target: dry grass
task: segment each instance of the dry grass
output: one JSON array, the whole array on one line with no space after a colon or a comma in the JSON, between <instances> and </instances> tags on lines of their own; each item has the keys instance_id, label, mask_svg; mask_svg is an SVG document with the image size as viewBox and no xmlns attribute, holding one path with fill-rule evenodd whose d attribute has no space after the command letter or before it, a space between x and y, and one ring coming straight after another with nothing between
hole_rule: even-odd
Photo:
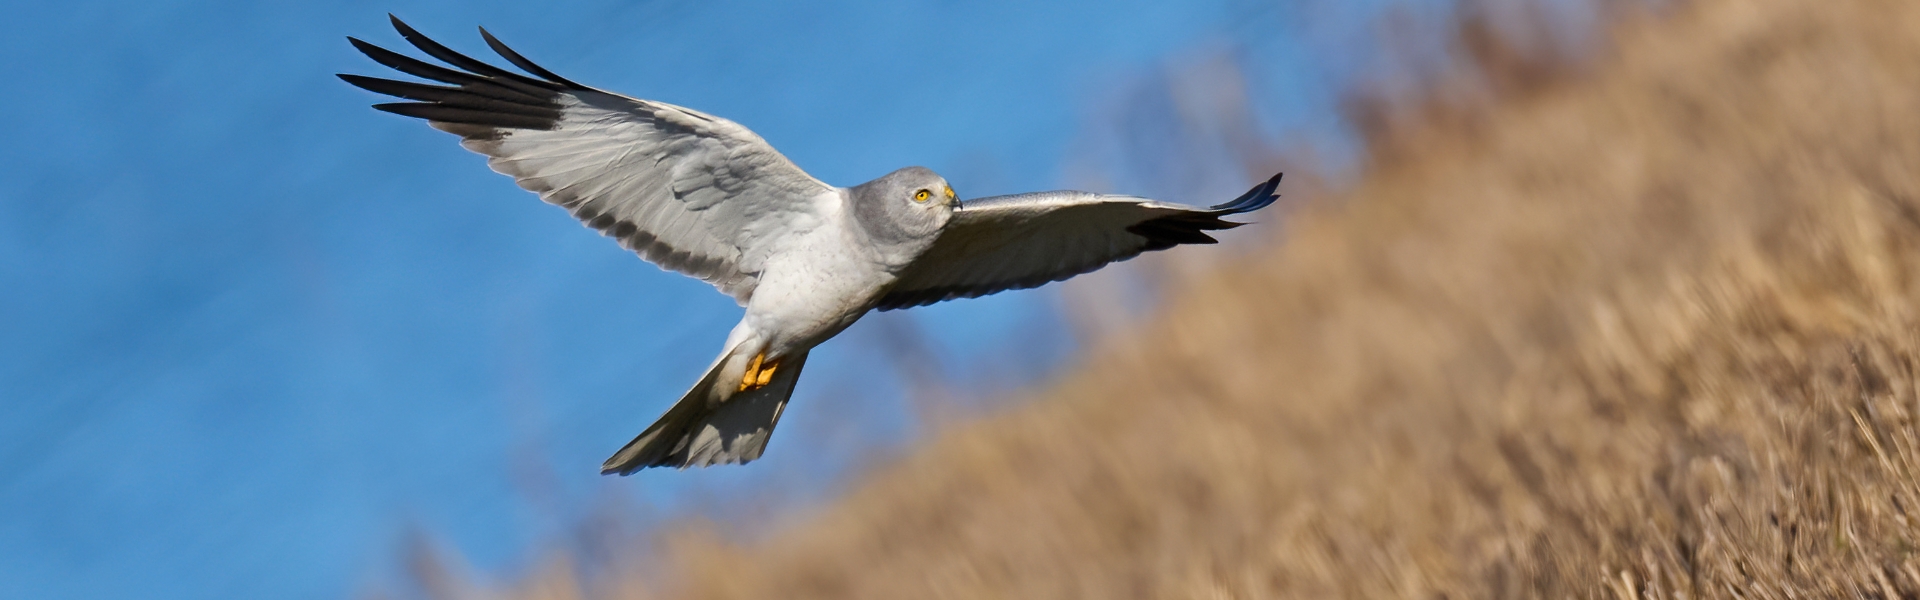
<instances>
[{"instance_id":1,"label":"dry grass","mask_svg":"<svg viewBox=\"0 0 1920 600\"><path fill-rule=\"evenodd\" d=\"M1889 0L1700 0L1662 19L1616 27L1612 55L1578 80L1501 96L1482 117L1393 127L1394 154L1371 165L1359 184L1297 217L1282 248L1194 278L1149 325L1117 339L1021 408L948 431L786 532L743 545L692 532L675 536L664 549L671 596L709 598L1358 597L1881 598L1920 596L1919 508L1920 228L1920 3ZM529 579L520 596L559 598L583 595L563 567ZM612 595L648 595L639 582L619 579L585 587Z\"/></svg>"}]
</instances>

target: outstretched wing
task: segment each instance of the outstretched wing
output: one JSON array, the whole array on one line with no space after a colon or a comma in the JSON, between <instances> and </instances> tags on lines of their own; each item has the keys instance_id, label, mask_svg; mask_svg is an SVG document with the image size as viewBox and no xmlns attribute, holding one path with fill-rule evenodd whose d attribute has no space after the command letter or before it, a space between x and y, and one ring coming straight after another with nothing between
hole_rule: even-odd
<instances>
[{"instance_id":1,"label":"outstretched wing","mask_svg":"<svg viewBox=\"0 0 1920 600\"><path fill-rule=\"evenodd\" d=\"M344 81L367 90L412 101L374 105L384 111L428 120L433 127L461 136L464 147L489 157L488 164L549 203L565 208L581 221L657 265L707 281L744 304L754 290L763 261L791 233L817 227L842 199L840 191L806 174L751 131L735 123L681 107L614 94L574 83L528 61L480 29L487 44L503 58L534 76L521 75L454 52L392 18L393 27L417 49L456 68L442 67L396 53L350 37L349 42L373 60L403 73L450 85L436 85L340 74Z\"/></svg>"},{"instance_id":2,"label":"outstretched wing","mask_svg":"<svg viewBox=\"0 0 1920 600\"><path fill-rule=\"evenodd\" d=\"M1069 278L1147 252L1185 244L1211 244L1217 241L1205 232L1240 226L1221 217L1257 210L1274 203L1281 175L1276 175L1235 200L1205 210L1135 197L1062 191L1000 196L967 201L955 213L932 247L906 270L876 308L888 310L931 304L950 299L979 297L1007 290L1030 288Z\"/></svg>"}]
</instances>

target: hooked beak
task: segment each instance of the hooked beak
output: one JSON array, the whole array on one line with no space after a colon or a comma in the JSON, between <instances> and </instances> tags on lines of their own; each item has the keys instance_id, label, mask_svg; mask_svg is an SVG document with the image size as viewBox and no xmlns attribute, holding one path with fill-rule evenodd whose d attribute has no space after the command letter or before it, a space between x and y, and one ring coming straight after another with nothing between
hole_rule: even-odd
<instances>
[{"instance_id":1,"label":"hooked beak","mask_svg":"<svg viewBox=\"0 0 1920 600\"><path fill-rule=\"evenodd\" d=\"M950 204L957 210L963 208L963 205L952 188L949 185L945 190L945 194L948 199Z\"/></svg>"}]
</instances>

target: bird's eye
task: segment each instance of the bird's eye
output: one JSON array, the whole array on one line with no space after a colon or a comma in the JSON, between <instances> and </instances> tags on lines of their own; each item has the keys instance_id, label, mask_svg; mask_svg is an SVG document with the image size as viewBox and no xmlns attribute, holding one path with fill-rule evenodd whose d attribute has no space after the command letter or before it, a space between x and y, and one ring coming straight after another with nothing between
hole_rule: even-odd
<instances>
[{"instance_id":1,"label":"bird's eye","mask_svg":"<svg viewBox=\"0 0 1920 600\"><path fill-rule=\"evenodd\" d=\"M932 196L928 190L923 189L918 191L917 191L914 197L915 201L920 202L925 202Z\"/></svg>"}]
</instances>

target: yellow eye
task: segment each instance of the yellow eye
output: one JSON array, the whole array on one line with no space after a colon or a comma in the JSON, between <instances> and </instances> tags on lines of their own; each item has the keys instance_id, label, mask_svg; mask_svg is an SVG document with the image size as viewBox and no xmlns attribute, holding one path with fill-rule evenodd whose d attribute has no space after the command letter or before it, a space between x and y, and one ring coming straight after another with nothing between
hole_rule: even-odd
<instances>
[{"instance_id":1,"label":"yellow eye","mask_svg":"<svg viewBox=\"0 0 1920 600\"><path fill-rule=\"evenodd\" d=\"M923 189L916 192L914 199L918 202L924 202L928 200L931 195L929 191Z\"/></svg>"}]
</instances>

